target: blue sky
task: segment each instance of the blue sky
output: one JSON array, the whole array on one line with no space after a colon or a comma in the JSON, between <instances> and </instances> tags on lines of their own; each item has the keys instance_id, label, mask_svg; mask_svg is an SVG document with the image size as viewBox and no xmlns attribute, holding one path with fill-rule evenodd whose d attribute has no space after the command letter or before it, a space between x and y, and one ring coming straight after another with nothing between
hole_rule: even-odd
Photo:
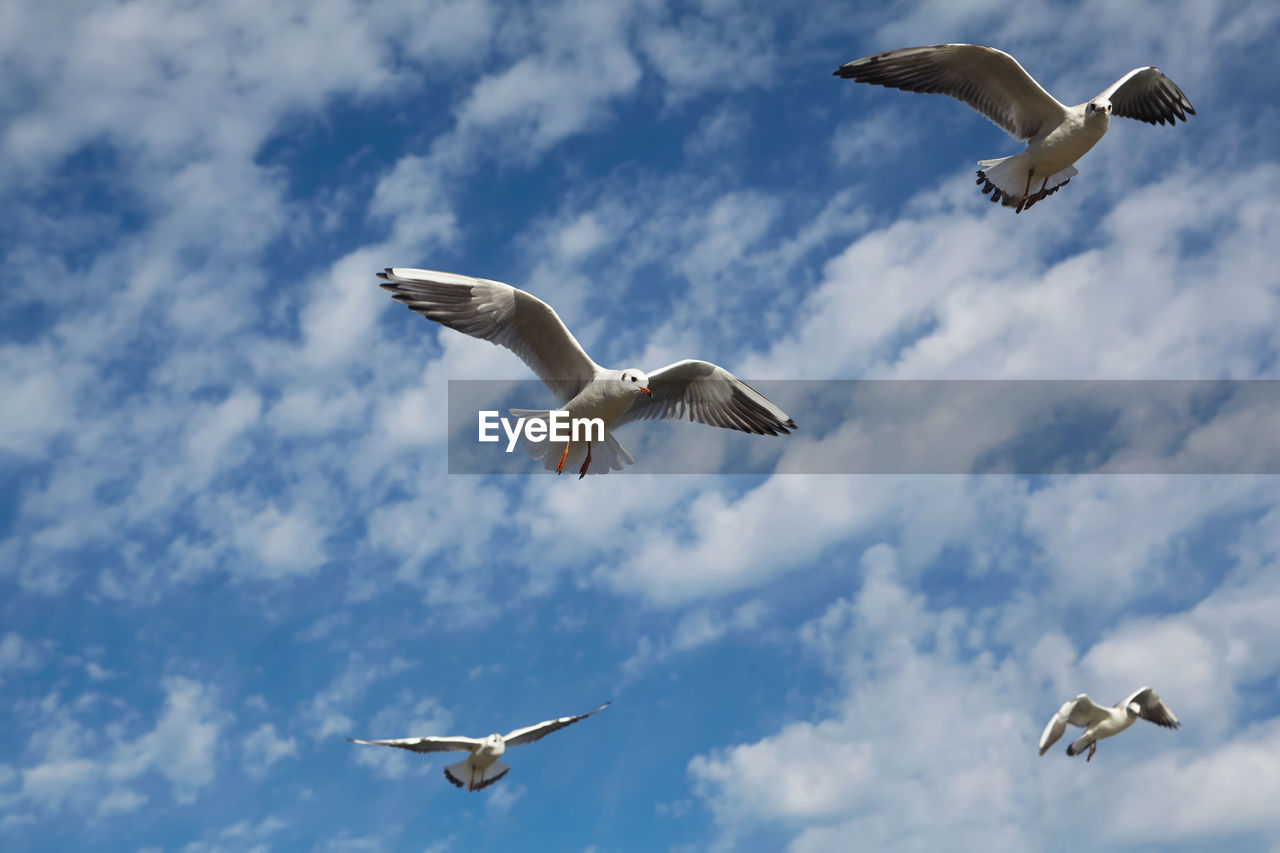
<instances>
[{"instance_id":1,"label":"blue sky","mask_svg":"<svg viewBox=\"0 0 1280 853\"><path fill-rule=\"evenodd\" d=\"M372 276L385 266L424 266L508 281L551 302L599 363L650 367L701 356L750 379L1278 379L1280 195L1275 4L1102 2L704 3L309 2L196 4L137 1L0 7L0 401L0 847L31 850L276 851L1018 849L1271 850L1280 839L1280 483L1247 476L613 476L585 478L448 476L444 403L448 379L528 379L511 353L435 326L390 301ZM1118 120L1064 190L1019 217L988 203L974 185L975 161L1015 153L1020 146L960 103L833 79L838 64L878 50L947 41L989 43L1013 53L1060 101L1081 103L1134 66L1156 64L1185 90L1198 115L1172 129ZM343 738L488 733L598 706L609 710L510 756L511 775L478 795L448 786L438 758L351 746ZM1185 723L1175 734L1145 724L1102 746L1091 764L1034 752L1041 728L1062 701L1083 691L1107 703L1151 684ZM780 457L814 451L800 411L800 431Z\"/></svg>"}]
</instances>

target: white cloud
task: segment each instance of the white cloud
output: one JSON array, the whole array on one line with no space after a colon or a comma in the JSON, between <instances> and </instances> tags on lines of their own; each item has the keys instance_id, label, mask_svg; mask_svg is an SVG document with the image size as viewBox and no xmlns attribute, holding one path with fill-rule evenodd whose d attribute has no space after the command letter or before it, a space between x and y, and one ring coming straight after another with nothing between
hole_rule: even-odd
<instances>
[{"instance_id":1,"label":"white cloud","mask_svg":"<svg viewBox=\"0 0 1280 853\"><path fill-rule=\"evenodd\" d=\"M182 853L239 853L244 850L250 853L268 853L271 847L268 841L271 836L288 827L289 823L273 815L264 818L256 823L248 820L243 820L219 830L205 830L203 839L190 842L179 849Z\"/></svg>"},{"instance_id":2,"label":"white cloud","mask_svg":"<svg viewBox=\"0 0 1280 853\"><path fill-rule=\"evenodd\" d=\"M101 769L96 762L86 759L57 759L21 769L22 785L21 791L23 798L49 810L58 810L82 788L95 782Z\"/></svg>"},{"instance_id":3,"label":"white cloud","mask_svg":"<svg viewBox=\"0 0 1280 853\"><path fill-rule=\"evenodd\" d=\"M237 527L238 544L245 550L255 554L262 563L264 578L275 578L296 574L314 574L324 562L325 553L323 543L325 531L302 512L296 510L283 514L273 506L269 506L251 519Z\"/></svg>"},{"instance_id":4,"label":"white cloud","mask_svg":"<svg viewBox=\"0 0 1280 853\"><path fill-rule=\"evenodd\" d=\"M540 153L565 138L607 118L607 103L634 90L640 80L641 70L627 45L627 24L636 3L597 4L578 0L566 0L537 10L534 34L541 44L501 72L480 79L457 110L457 125L464 138L475 131L500 132L502 137L490 137L491 143L520 158Z\"/></svg>"},{"instance_id":5,"label":"white cloud","mask_svg":"<svg viewBox=\"0 0 1280 853\"><path fill-rule=\"evenodd\" d=\"M413 667L414 663L399 657L393 657L384 663L366 661L362 656L353 654L348 657L345 667L336 675L329 685L317 693L304 707L302 713L315 739L324 739L336 734L348 735L352 730L353 722L347 714L373 684L380 680L396 675Z\"/></svg>"},{"instance_id":6,"label":"white cloud","mask_svg":"<svg viewBox=\"0 0 1280 853\"><path fill-rule=\"evenodd\" d=\"M762 601L754 600L742 604L725 614L717 613L708 608L697 608L686 613L677 621L668 638L655 640L648 635L642 635L638 641L636 650L621 666L624 677L637 678L644 670L663 663L674 655L717 642L729 635L757 631L769 609Z\"/></svg>"},{"instance_id":7,"label":"white cloud","mask_svg":"<svg viewBox=\"0 0 1280 853\"><path fill-rule=\"evenodd\" d=\"M25 639L14 631L7 631L0 640L0 682L4 679L6 673L17 673L34 670L40 667L44 657L43 653L38 644Z\"/></svg>"},{"instance_id":8,"label":"white cloud","mask_svg":"<svg viewBox=\"0 0 1280 853\"><path fill-rule=\"evenodd\" d=\"M185 803L194 800L199 790L214 780L217 740L228 715L217 707L212 690L199 682L174 676L165 681L166 700L163 710L153 729L135 740L117 744L107 770L112 779L129 780L149 770L157 771L171 782L176 797Z\"/></svg>"},{"instance_id":9,"label":"white cloud","mask_svg":"<svg viewBox=\"0 0 1280 853\"><path fill-rule=\"evenodd\" d=\"M802 829L813 824L826 840L796 839L794 849L817 849L854 836L873 847L917 845L934 833L949 846L967 846L966 839L1008 838L1004 828L1022 807L1017 755L1027 749L1033 722L1019 698L1011 667L984 651L957 611L928 611L922 599L901 585L893 550L878 545L863 554L866 577L856 598L837 600L806 634L818 649L838 663L846 693L833 717L817 723L796 722L785 726L777 735L694 758L688 766L697 792L707 801L726 833L727 844L754 825L775 820ZM844 821L837 832L824 826L834 820ZM926 803L931 818L920 820Z\"/></svg>"},{"instance_id":10,"label":"white cloud","mask_svg":"<svg viewBox=\"0 0 1280 853\"><path fill-rule=\"evenodd\" d=\"M174 676L163 680L165 700L152 728L135 737L127 737L125 723L111 723L99 732L77 719L104 702L98 694L84 694L72 703L63 703L56 693L48 696L29 710L31 733L26 749L37 761L18 769L22 783L15 793L0 799L0 808L11 812L20 807L47 814L68 811L90 811L102 818L135 811L150 799L128 784L155 774L168 780L173 797L181 802L193 802L199 793L213 783L216 773L217 739L230 716L218 706L212 689L199 681Z\"/></svg>"},{"instance_id":11,"label":"white cloud","mask_svg":"<svg viewBox=\"0 0 1280 853\"><path fill-rule=\"evenodd\" d=\"M5 400L5 416L0 423L0 450L33 455L40 453L59 427L65 422L71 411L70 389L65 381L70 377L49 366L52 349L46 345L34 347L0 347L0 398Z\"/></svg>"},{"instance_id":12,"label":"white cloud","mask_svg":"<svg viewBox=\"0 0 1280 853\"><path fill-rule=\"evenodd\" d=\"M695 5L696 11L683 9L673 14L674 20L643 29L640 35L642 49L657 75L667 82L667 103L677 103L708 90L733 90L759 86L768 82L774 74L777 60L775 53L776 38L771 19L746 13L734 3L712 0Z\"/></svg>"},{"instance_id":13,"label":"white cloud","mask_svg":"<svg viewBox=\"0 0 1280 853\"><path fill-rule=\"evenodd\" d=\"M751 116L740 110L725 106L704 116L694 133L689 136L685 144L686 155L692 157L709 157L722 156L727 148L742 140L750 131L752 124Z\"/></svg>"},{"instance_id":14,"label":"white cloud","mask_svg":"<svg viewBox=\"0 0 1280 853\"><path fill-rule=\"evenodd\" d=\"M214 406L207 407L192 420L199 425L186 438L186 451L197 474L207 479L219 465L220 458L234 440L257 422L260 416L261 404L259 397L252 391L239 391Z\"/></svg>"},{"instance_id":15,"label":"white cloud","mask_svg":"<svg viewBox=\"0 0 1280 853\"><path fill-rule=\"evenodd\" d=\"M1121 608L1137 596L1168 594L1185 582L1182 571L1175 571L1185 559L1186 540L1212 519L1271 505L1280 497L1269 478L1103 476L1061 479L1027 497L1024 531L1040 543L1052 569L1053 599L1066 603L1084 602L1105 612Z\"/></svg>"},{"instance_id":16,"label":"white cloud","mask_svg":"<svg viewBox=\"0 0 1280 853\"><path fill-rule=\"evenodd\" d=\"M687 501L645 508L650 512L677 513L662 529L654 518L645 523L658 532L646 537L644 549L620 555L617 563L598 568L598 577L620 591L640 594L659 604L668 605L757 586L815 560L833 545L884 524L903 525L921 537L912 550L913 558L924 562L953 535L959 535L965 520L977 513L962 502L969 487L962 478L898 478L808 477L777 475L739 496L704 488Z\"/></svg>"},{"instance_id":17,"label":"white cloud","mask_svg":"<svg viewBox=\"0 0 1280 853\"><path fill-rule=\"evenodd\" d=\"M126 813L136 810L146 803L148 797L135 791L125 788L117 788L104 797L99 805L97 812L100 815L109 815L115 813Z\"/></svg>"},{"instance_id":18,"label":"white cloud","mask_svg":"<svg viewBox=\"0 0 1280 853\"><path fill-rule=\"evenodd\" d=\"M886 109L878 111L874 116L846 121L838 126L831 139L831 151L837 167L869 170L874 175L889 166L895 168L911 168L897 153L914 144L920 136L919 123L906 121L898 114Z\"/></svg>"},{"instance_id":19,"label":"white cloud","mask_svg":"<svg viewBox=\"0 0 1280 853\"><path fill-rule=\"evenodd\" d=\"M1119 781L1127 796L1107 810L1108 829L1114 838L1143 846L1155 841L1177 843L1192 839L1210 839L1256 831L1273 838L1279 830L1274 804L1280 797L1280 723L1273 719L1257 726L1247 727L1228 743L1211 751L1192 752L1185 750L1159 756L1124 774ZM1143 779L1161 779L1161 797L1133 796L1133 786L1140 785Z\"/></svg>"},{"instance_id":20,"label":"white cloud","mask_svg":"<svg viewBox=\"0 0 1280 853\"><path fill-rule=\"evenodd\" d=\"M264 723L244 738L243 747L245 772L253 778L262 778L276 762L284 758L297 756L298 750L296 738L292 736L285 738L279 736L274 725L269 723Z\"/></svg>"},{"instance_id":21,"label":"white cloud","mask_svg":"<svg viewBox=\"0 0 1280 853\"><path fill-rule=\"evenodd\" d=\"M1280 780L1264 769L1277 749L1274 720L1251 721L1257 713L1245 697L1250 688L1280 672L1275 622L1277 550L1267 516L1242 526L1222 550L1236 556L1230 569L1210 573L1221 584L1188 609L1158 616L1129 617L1079 654L1061 629L1080 631L1079 624L1041 607L1027 620L1016 595L976 608L935 608L911 587L894 551L879 545L862 554L864 577L857 595L833 603L801 630L801 638L830 666L840 685L830 708L820 702L816 722L796 721L757 741L722 747L689 762L695 790L716 816L726 848L762 823L786 828L794 851L833 849L854 840L877 848L916 849L922 845L967 846L969 840L1031 850L1068 839L1109 847L1257 832L1269 835L1280 830L1269 804ZM1108 704L1144 684L1155 687L1185 723L1176 734L1144 725L1102 746L1095 762L1115 783L1104 792L1057 750L1037 760L1034 743L1045 721L1061 701L1083 691ZM1082 812L1098 815L1083 826L1070 818Z\"/></svg>"},{"instance_id":22,"label":"white cloud","mask_svg":"<svg viewBox=\"0 0 1280 853\"><path fill-rule=\"evenodd\" d=\"M1 46L25 81L39 81L35 101L19 111L0 140L7 164L50 164L98 136L166 160L218 149L249 155L283 117L324 107L333 96L383 93L404 85L409 70L396 67L396 57L406 54L419 64L474 63L490 37L492 12L487 3L439 3L426 10L394 4L368 5L348 0L319 4L285 2L264 10L238 3L207 10L162 0L141 0L125 4L86 4L79 15L33 8L11 13Z\"/></svg>"},{"instance_id":23,"label":"white cloud","mask_svg":"<svg viewBox=\"0 0 1280 853\"><path fill-rule=\"evenodd\" d=\"M526 786L514 783L510 783L498 787L491 792L485 803L486 811L491 814L500 815L506 814L512 807L527 791Z\"/></svg>"}]
</instances>

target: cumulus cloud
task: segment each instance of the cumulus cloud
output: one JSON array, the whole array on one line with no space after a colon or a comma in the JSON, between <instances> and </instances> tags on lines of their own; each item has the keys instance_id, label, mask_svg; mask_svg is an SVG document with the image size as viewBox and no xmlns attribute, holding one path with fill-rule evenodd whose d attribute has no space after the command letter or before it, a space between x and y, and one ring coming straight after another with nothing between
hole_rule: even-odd
<instances>
[{"instance_id":1,"label":"cumulus cloud","mask_svg":"<svg viewBox=\"0 0 1280 853\"><path fill-rule=\"evenodd\" d=\"M103 817L136 810L150 799L134 787L157 775L168 781L170 794L179 802L192 802L213 783L217 772L218 737L231 716L219 706L214 689L199 681L173 676L163 681L164 701L151 727L135 736L127 735L127 727L117 720L97 731L80 720L102 702L102 697L88 693L69 703L52 693L30 709L33 716L23 724L31 731L26 750L35 760L15 771L19 784L13 792L0 794L0 807L12 815L89 811Z\"/></svg>"},{"instance_id":2,"label":"cumulus cloud","mask_svg":"<svg viewBox=\"0 0 1280 853\"><path fill-rule=\"evenodd\" d=\"M1225 831L1274 833L1279 827L1260 805L1276 790L1277 780L1260 768L1275 751L1273 720L1256 721L1245 695L1251 686L1279 671L1271 622L1263 617L1275 604L1274 570L1259 570L1254 554L1274 568L1274 543L1254 552L1255 526L1240 528L1237 570L1193 607L1163 616L1130 618L1078 654L1070 640L1040 622L1006 618L1019 608L1014 599L992 611L936 607L911 588L894 551L880 544L861 556L865 574L857 594L833 603L799 632L805 643L837 674L841 689L831 708L820 708L816 722L796 721L757 741L726 747L692 759L688 768L696 789L723 827L725 845L760 823L788 827L792 850L829 849L855 839L894 849L991 837L1031 849L1068 836L1112 846L1213 836ZM1146 726L1104 745L1120 797L1100 793L1054 751L1038 763L1033 751L1041 726L1061 701L1081 691L1110 704L1143 684L1155 687L1187 724L1175 737ZM1187 797L1187 807L1172 824L1136 786L1139 779L1159 779L1172 800ZM1071 802L1071 814L1094 810L1103 818L1084 826L1069 823L1061 802ZM1222 795L1205 802L1202 787L1208 778ZM928 802L929 819L917 811Z\"/></svg>"}]
</instances>

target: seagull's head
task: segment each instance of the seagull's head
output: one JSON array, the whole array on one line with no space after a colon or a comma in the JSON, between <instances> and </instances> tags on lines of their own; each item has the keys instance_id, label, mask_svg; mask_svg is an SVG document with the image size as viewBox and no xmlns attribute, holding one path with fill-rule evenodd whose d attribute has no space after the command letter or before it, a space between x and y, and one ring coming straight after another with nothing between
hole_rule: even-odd
<instances>
[{"instance_id":1,"label":"seagull's head","mask_svg":"<svg viewBox=\"0 0 1280 853\"><path fill-rule=\"evenodd\" d=\"M635 394L640 394L651 395L651 391L649 387L649 379L643 371L633 368L629 368L622 371L620 380L623 384L624 388L633 389Z\"/></svg>"},{"instance_id":2,"label":"seagull's head","mask_svg":"<svg viewBox=\"0 0 1280 853\"><path fill-rule=\"evenodd\" d=\"M494 732L485 738L485 745L491 747L495 747L502 744L504 740L502 735Z\"/></svg>"},{"instance_id":3,"label":"seagull's head","mask_svg":"<svg viewBox=\"0 0 1280 853\"><path fill-rule=\"evenodd\" d=\"M1086 109L1086 119L1093 119L1101 117L1109 119L1113 108L1111 102L1106 99L1095 99L1087 104Z\"/></svg>"}]
</instances>

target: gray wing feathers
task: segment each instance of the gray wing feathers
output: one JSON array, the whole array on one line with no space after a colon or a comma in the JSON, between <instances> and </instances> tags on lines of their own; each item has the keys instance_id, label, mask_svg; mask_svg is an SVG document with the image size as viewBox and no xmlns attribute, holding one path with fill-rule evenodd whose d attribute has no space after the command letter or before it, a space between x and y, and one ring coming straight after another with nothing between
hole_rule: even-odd
<instances>
[{"instance_id":1,"label":"gray wing feathers","mask_svg":"<svg viewBox=\"0 0 1280 853\"><path fill-rule=\"evenodd\" d=\"M1131 71L1098 96L1107 98L1112 102L1113 115L1132 118L1153 124L1176 124L1178 120L1187 121L1187 114L1195 115L1195 111L1186 96L1177 85L1155 67L1142 67Z\"/></svg>"},{"instance_id":2,"label":"gray wing feathers","mask_svg":"<svg viewBox=\"0 0 1280 853\"><path fill-rule=\"evenodd\" d=\"M401 268L389 268L378 274L383 288L392 292L394 299L426 317L450 328L511 350L537 374L562 403L566 402L594 377L597 367L550 306L528 293L500 282L441 272Z\"/></svg>"},{"instance_id":3,"label":"gray wing feathers","mask_svg":"<svg viewBox=\"0 0 1280 853\"><path fill-rule=\"evenodd\" d=\"M505 745L509 747L531 743L602 710L610 705L611 701L605 703L593 711L582 714L560 718L513 730L504 737Z\"/></svg>"},{"instance_id":4,"label":"gray wing feathers","mask_svg":"<svg viewBox=\"0 0 1280 853\"><path fill-rule=\"evenodd\" d=\"M400 748L416 752L423 753L458 751L471 752L477 746L484 742L479 739L460 737L422 737L385 740L364 740L352 738L347 738L350 742L371 745L380 745Z\"/></svg>"},{"instance_id":5,"label":"gray wing feathers","mask_svg":"<svg viewBox=\"0 0 1280 853\"><path fill-rule=\"evenodd\" d=\"M1144 719L1164 727L1175 729L1180 728L1180 722L1159 696L1150 687L1145 687L1138 690L1124 701L1123 705L1136 702L1140 707L1140 716Z\"/></svg>"},{"instance_id":6,"label":"gray wing feathers","mask_svg":"<svg viewBox=\"0 0 1280 853\"><path fill-rule=\"evenodd\" d=\"M1042 88L1011 55L987 46L962 44L947 44L894 50L865 57L846 63L834 73L841 78L915 92L946 94L967 104L1019 140L1027 140L1061 122L1067 109Z\"/></svg>"},{"instance_id":7,"label":"gray wing feathers","mask_svg":"<svg viewBox=\"0 0 1280 853\"><path fill-rule=\"evenodd\" d=\"M797 428L793 420L783 411L725 369L706 361L684 360L648 373L651 396L638 397L632 405L615 423L620 424L637 420L685 419L709 425L763 435L786 434Z\"/></svg>"}]
</instances>

